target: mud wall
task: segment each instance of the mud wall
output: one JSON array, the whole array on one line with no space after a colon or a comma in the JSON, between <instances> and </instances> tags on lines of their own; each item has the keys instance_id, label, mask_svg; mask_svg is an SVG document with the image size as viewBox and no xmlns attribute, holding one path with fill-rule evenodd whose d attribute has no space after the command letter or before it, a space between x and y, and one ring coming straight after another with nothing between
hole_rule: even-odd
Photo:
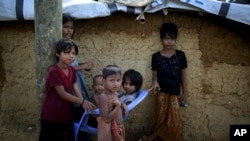
<instances>
[{"instance_id":1,"label":"mud wall","mask_svg":"<svg viewBox=\"0 0 250 141\"><path fill-rule=\"evenodd\" d=\"M131 15L123 13L117 13L109 17L76 21L76 33L74 37L80 48L78 57L79 61L93 60L95 64L95 68L91 71L85 73L89 91L91 92L92 77L97 74L101 73L101 69L108 64L115 64L121 67L123 71L133 68L141 72L143 76L144 80L143 88L148 88L151 83L151 70L150 66L151 58L151 54L161 49L161 45L159 37L159 28L162 23L168 21L176 23L179 28L179 35L176 48L185 51L188 62L188 90L189 96L188 98L189 108L180 108L182 128L182 136L185 141L225 141L229 140L229 124L245 124L250 123L250 41L249 37L250 27L245 25L212 15L206 14L199 16L198 13L176 12L171 12L165 17L161 12L152 14L146 14L146 24L141 24L135 21L137 15ZM38 114L40 107L37 106L40 101L36 92L34 36L34 21L10 21L8 22L0 22L0 74L0 139L5 141L20 140L33 141L37 139L37 129L36 125L39 119ZM153 121L154 105L153 95L149 95L143 102L132 111L129 118L126 122L127 141L137 141L144 133L149 133L152 121Z\"/></svg>"}]
</instances>

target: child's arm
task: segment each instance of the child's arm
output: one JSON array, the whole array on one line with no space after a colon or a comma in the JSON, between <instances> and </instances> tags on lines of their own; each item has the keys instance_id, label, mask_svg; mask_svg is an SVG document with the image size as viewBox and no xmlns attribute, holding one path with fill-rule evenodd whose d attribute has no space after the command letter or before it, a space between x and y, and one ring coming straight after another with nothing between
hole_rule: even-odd
<instances>
[{"instance_id":1,"label":"child's arm","mask_svg":"<svg viewBox=\"0 0 250 141\"><path fill-rule=\"evenodd\" d=\"M73 88L75 92L76 96L83 99L81 105L82 103L83 108L88 110L92 111L94 110L90 107L93 107L94 104L86 100L84 99L86 98L83 98L82 94L79 88L77 83L74 83L73 86Z\"/></svg>"},{"instance_id":2,"label":"child's arm","mask_svg":"<svg viewBox=\"0 0 250 141\"><path fill-rule=\"evenodd\" d=\"M111 120L115 117L116 113L120 110L121 106L121 103L118 101L110 100L112 101L107 101L107 100L104 94L103 94L99 96L98 97L98 106L100 110L100 116L104 118L103 119L106 121L104 122L111 122ZM109 112L110 108L108 108L114 106L116 107L111 108L111 112L110 110Z\"/></svg>"},{"instance_id":3,"label":"child's arm","mask_svg":"<svg viewBox=\"0 0 250 141\"><path fill-rule=\"evenodd\" d=\"M151 88L153 88L154 92L154 94L157 89L158 86L159 88L159 86L157 78L157 71L153 71L152 78L152 83Z\"/></svg>"},{"instance_id":4,"label":"child's arm","mask_svg":"<svg viewBox=\"0 0 250 141\"><path fill-rule=\"evenodd\" d=\"M76 71L83 70L87 71L91 70L94 66L93 62L91 61L86 61L88 62L80 63L79 64L79 65L75 67L74 67Z\"/></svg>"},{"instance_id":5,"label":"child's arm","mask_svg":"<svg viewBox=\"0 0 250 141\"><path fill-rule=\"evenodd\" d=\"M73 86L73 88L77 97L82 98L83 98L82 94L79 88L77 83L74 83Z\"/></svg>"},{"instance_id":6,"label":"child's arm","mask_svg":"<svg viewBox=\"0 0 250 141\"><path fill-rule=\"evenodd\" d=\"M55 88L60 97L68 101L80 104L82 105L84 109L90 110L93 111L95 107L92 103L86 100L84 100L84 99L81 95L81 97L74 96L69 93L65 91L64 87L61 85L57 86L55 86Z\"/></svg>"},{"instance_id":7,"label":"child's arm","mask_svg":"<svg viewBox=\"0 0 250 141\"><path fill-rule=\"evenodd\" d=\"M92 94L91 99L90 97L90 101L95 105L98 106L98 104L97 99L95 94Z\"/></svg>"},{"instance_id":8,"label":"child's arm","mask_svg":"<svg viewBox=\"0 0 250 141\"><path fill-rule=\"evenodd\" d=\"M110 122L112 119L109 118L109 107L107 99L105 95L106 94L101 93L103 94L101 94L97 96L98 106L100 111L100 115L104 120L106 122Z\"/></svg>"},{"instance_id":9,"label":"child's arm","mask_svg":"<svg viewBox=\"0 0 250 141\"><path fill-rule=\"evenodd\" d=\"M109 116L112 120L116 115L116 114L120 109L121 111L122 106L121 108L121 105L120 101L116 99L113 99L109 101L109 107L111 107L111 111L109 112Z\"/></svg>"},{"instance_id":10,"label":"child's arm","mask_svg":"<svg viewBox=\"0 0 250 141\"><path fill-rule=\"evenodd\" d=\"M128 109L127 105L129 104L122 103L121 106L124 111L125 115L126 116L127 116L129 112L128 113Z\"/></svg>"},{"instance_id":11,"label":"child's arm","mask_svg":"<svg viewBox=\"0 0 250 141\"><path fill-rule=\"evenodd\" d=\"M125 105L129 105L132 101L128 101L124 103L127 104Z\"/></svg>"},{"instance_id":12,"label":"child's arm","mask_svg":"<svg viewBox=\"0 0 250 141\"><path fill-rule=\"evenodd\" d=\"M181 101L186 103L187 101L186 102L187 98L187 78L186 69L182 69L181 76L181 78L182 82L181 81L182 89L182 93L181 98L180 96Z\"/></svg>"}]
</instances>

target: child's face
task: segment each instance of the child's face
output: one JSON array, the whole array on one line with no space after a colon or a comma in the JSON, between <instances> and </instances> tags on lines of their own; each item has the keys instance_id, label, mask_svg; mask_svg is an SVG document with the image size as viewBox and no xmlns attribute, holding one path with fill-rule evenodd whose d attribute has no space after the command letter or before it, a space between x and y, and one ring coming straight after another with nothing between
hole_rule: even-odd
<instances>
[{"instance_id":1,"label":"child's face","mask_svg":"<svg viewBox=\"0 0 250 141\"><path fill-rule=\"evenodd\" d=\"M112 92L116 92L120 89L121 83L121 75L119 74L116 74L108 76L106 79L103 79L103 82L107 90L111 91Z\"/></svg>"},{"instance_id":2,"label":"child's face","mask_svg":"<svg viewBox=\"0 0 250 141\"><path fill-rule=\"evenodd\" d=\"M62 28L63 32L63 38L67 38L71 39L73 35L74 31L74 27L73 23L69 21L70 22L65 22L63 25L63 30Z\"/></svg>"},{"instance_id":3,"label":"child's face","mask_svg":"<svg viewBox=\"0 0 250 141\"><path fill-rule=\"evenodd\" d=\"M59 63L66 65L70 65L74 60L76 56L76 52L74 47L71 48L71 49L64 51L66 52L63 51L59 54L57 54L59 58Z\"/></svg>"},{"instance_id":4,"label":"child's face","mask_svg":"<svg viewBox=\"0 0 250 141\"><path fill-rule=\"evenodd\" d=\"M165 48L169 48L170 49L174 48L174 47L176 40L177 39L174 39L167 35L167 36L162 39L162 43Z\"/></svg>"},{"instance_id":5,"label":"child's face","mask_svg":"<svg viewBox=\"0 0 250 141\"><path fill-rule=\"evenodd\" d=\"M96 94L99 94L103 92L104 88L103 84L103 80L102 77L97 77L95 80L94 85L93 83L93 88Z\"/></svg>"},{"instance_id":6,"label":"child's face","mask_svg":"<svg viewBox=\"0 0 250 141\"><path fill-rule=\"evenodd\" d=\"M126 93L127 94L131 94L135 92L136 88L136 86L131 84L131 82L130 78L126 77L125 78L125 79L123 87Z\"/></svg>"}]
</instances>

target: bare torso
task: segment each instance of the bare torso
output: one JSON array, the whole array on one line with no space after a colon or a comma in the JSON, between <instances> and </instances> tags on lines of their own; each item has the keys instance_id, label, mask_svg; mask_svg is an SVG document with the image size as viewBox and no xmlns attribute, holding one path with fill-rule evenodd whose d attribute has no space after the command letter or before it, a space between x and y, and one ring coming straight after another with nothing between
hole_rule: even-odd
<instances>
[{"instance_id":1,"label":"bare torso","mask_svg":"<svg viewBox=\"0 0 250 141\"><path fill-rule=\"evenodd\" d=\"M123 124L123 121L122 110L121 106L117 108L116 112L115 109L115 105L110 103L111 99L112 100L120 101L119 100L117 93L105 93L105 92L103 93L99 95L98 94L97 100L98 98L98 106L100 110L100 114L101 116L105 121L106 122L111 122L112 119L114 119L117 123L119 125Z\"/></svg>"}]
</instances>

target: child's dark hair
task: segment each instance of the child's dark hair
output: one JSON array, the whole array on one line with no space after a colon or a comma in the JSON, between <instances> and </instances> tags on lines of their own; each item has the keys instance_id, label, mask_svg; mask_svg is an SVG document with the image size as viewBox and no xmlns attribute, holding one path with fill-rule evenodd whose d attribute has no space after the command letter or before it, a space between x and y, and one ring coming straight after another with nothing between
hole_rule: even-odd
<instances>
[{"instance_id":1,"label":"child's dark hair","mask_svg":"<svg viewBox=\"0 0 250 141\"><path fill-rule=\"evenodd\" d=\"M98 74L100 75L95 75L93 78L93 84L95 84L96 79L100 77L101 77L102 79L103 75Z\"/></svg>"},{"instance_id":2,"label":"child's dark hair","mask_svg":"<svg viewBox=\"0 0 250 141\"><path fill-rule=\"evenodd\" d=\"M62 19L62 24L63 24L67 22L72 22L73 24L74 29L72 37L74 36L75 32L75 18L74 18L67 14L63 14Z\"/></svg>"},{"instance_id":3,"label":"child's dark hair","mask_svg":"<svg viewBox=\"0 0 250 141\"><path fill-rule=\"evenodd\" d=\"M135 86L136 88L136 90L134 91L138 92L141 88L143 83L143 79L141 74L137 71L133 69L130 69L126 71L123 75L122 82L122 86L124 86L125 80L125 78L129 78L130 80L131 85Z\"/></svg>"},{"instance_id":4,"label":"child's dark hair","mask_svg":"<svg viewBox=\"0 0 250 141\"><path fill-rule=\"evenodd\" d=\"M103 77L105 80L108 76L112 75L119 74L121 75L121 70L118 66L114 65L108 65L103 69L102 73L103 71Z\"/></svg>"},{"instance_id":5,"label":"child's dark hair","mask_svg":"<svg viewBox=\"0 0 250 141\"><path fill-rule=\"evenodd\" d=\"M75 49L76 56L78 53L78 47L73 40L69 39L62 39L58 41L56 45L56 53L59 54L62 52L63 52L65 53L73 48ZM58 62L59 58L59 57L57 56L56 58Z\"/></svg>"},{"instance_id":6,"label":"child's dark hair","mask_svg":"<svg viewBox=\"0 0 250 141\"><path fill-rule=\"evenodd\" d=\"M162 39L167 36L169 36L173 39L176 39L178 35L178 29L176 25L172 23L163 23L160 30L160 35L161 39Z\"/></svg>"}]
</instances>

